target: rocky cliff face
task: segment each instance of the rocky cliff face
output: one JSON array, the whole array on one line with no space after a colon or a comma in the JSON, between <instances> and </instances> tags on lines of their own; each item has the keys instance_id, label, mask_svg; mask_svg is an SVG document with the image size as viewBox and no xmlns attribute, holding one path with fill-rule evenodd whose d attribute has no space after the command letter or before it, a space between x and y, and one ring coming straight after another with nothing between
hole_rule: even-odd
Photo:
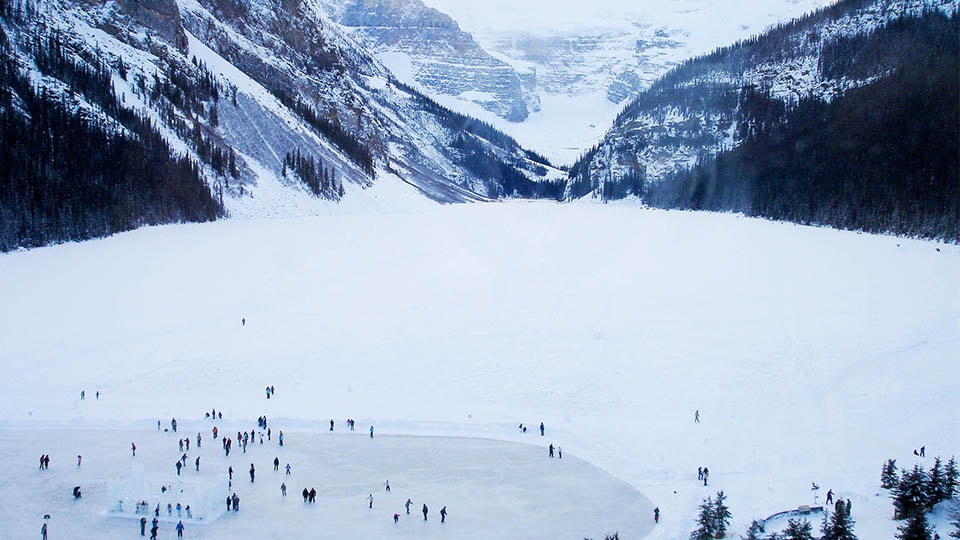
<instances>
[{"instance_id":1,"label":"rocky cliff face","mask_svg":"<svg viewBox=\"0 0 960 540\"><path fill-rule=\"evenodd\" d=\"M458 97L478 104L485 109L511 122L523 121L528 115L520 78L511 66L491 55L482 48L448 16L426 6L418 0L323 0L324 10L338 23L344 26L353 37L364 43L381 57L388 53L404 55L409 61L413 79L429 91L438 94Z\"/></svg>"},{"instance_id":2,"label":"rocky cliff face","mask_svg":"<svg viewBox=\"0 0 960 540\"><path fill-rule=\"evenodd\" d=\"M5 65L14 65L32 80L37 92L106 132L122 131L133 117L164 140L178 159L185 158L224 210L231 216L303 215L321 212L324 204L356 197L385 177L405 182L430 199L441 202L479 201L504 196L536 196L542 180L555 188L562 183L562 173L535 161L512 139L486 125L450 111L397 80L358 40L344 33L342 27L329 19L316 0L120 0L116 3L49 0L41 10L26 2L18 9L1 9ZM477 49L447 18L424 18L425 26L463 41L444 40L450 50L468 56ZM78 73L97 83L97 94L77 83ZM0 87L0 94L11 95L17 91Z\"/></svg>"}]
</instances>

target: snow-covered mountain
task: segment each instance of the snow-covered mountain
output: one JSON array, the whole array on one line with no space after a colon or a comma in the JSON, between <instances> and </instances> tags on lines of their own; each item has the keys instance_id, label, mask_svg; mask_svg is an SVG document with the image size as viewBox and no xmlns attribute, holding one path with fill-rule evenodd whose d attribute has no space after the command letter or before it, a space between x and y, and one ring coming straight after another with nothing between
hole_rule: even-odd
<instances>
[{"instance_id":1,"label":"snow-covered mountain","mask_svg":"<svg viewBox=\"0 0 960 540\"><path fill-rule=\"evenodd\" d=\"M424 0L426 4L448 14L486 50L513 68L522 83L531 116L518 123L483 114L480 106L471 104L472 97L425 88L434 97L450 107L477 115L514 136L519 142L558 163L570 164L598 141L622 107L669 70L685 60L762 32L772 25L788 21L829 3L833 0L755 0L732 2L709 0L676 0L668 2L601 0L591 2L535 0L521 2L494 0L487 2L464 2L457 0ZM412 63L411 81L417 79L416 62ZM397 75L406 80L400 69Z\"/></svg>"},{"instance_id":2,"label":"snow-covered mountain","mask_svg":"<svg viewBox=\"0 0 960 540\"><path fill-rule=\"evenodd\" d=\"M486 110L511 122L521 122L529 115L518 75L512 66L488 53L449 16L425 5L419 0L348 0L324 0L323 5L328 15L345 28L351 35L365 44L403 80L420 85L432 93L459 97L477 103Z\"/></svg>"},{"instance_id":3,"label":"snow-covered mountain","mask_svg":"<svg viewBox=\"0 0 960 540\"><path fill-rule=\"evenodd\" d=\"M131 122L162 137L172 152L197 164L199 175L226 214L237 216L312 214L326 202L362 195L364 189L385 178L411 186L432 201L455 202L530 194L542 180L561 176L548 166L535 162L509 137L477 121L452 112L395 79L386 68L328 18L319 1L227 0L130 0L101 3L56 0L40 3L30 1L3 4L3 57L12 78L27 76L31 82L8 87L3 111L13 121L27 123L37 120L16 103L64 104L69 114L80 114L95 130L131 132Z\"/></svg>"},{"instance_id":4,"label":"snow-covered mountain","mask_svg":"<svg viewBox=\"0 0 960 540\"><path fill-rule=\"evenodd\" d=\"M686 62L666 75L624 108L600 143L574 166L571 198L588 194L602 198L606 184L636 179L645 183L656 183L675 168L692 166L700 157L737 146L748 131L737 130L738 113L745 90L756 88L788 108L804 98L828 101L848 90L868 84L889 73L905 58L903 50L893 46L876 55L880 60L855 66L850 62L835 62L843 68L831 68L825 57L838 58L836 51L859 47L857 40L891 22L933 10L949 15L959 9L957 0L845 0L815 13L783 25L765 34Z\"/></svg>"}]
</instances>

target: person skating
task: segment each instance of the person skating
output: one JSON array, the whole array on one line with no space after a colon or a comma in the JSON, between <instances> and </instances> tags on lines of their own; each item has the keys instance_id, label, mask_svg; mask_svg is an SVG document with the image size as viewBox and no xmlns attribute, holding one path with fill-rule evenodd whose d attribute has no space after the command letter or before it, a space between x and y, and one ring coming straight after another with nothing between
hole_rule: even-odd
<instances>
[{"instance_id":1,"label":"person skating","mask_svg":"<svg viewBox=\"0 0 960 540\"><path fill-rule=\"evenodd\" d=\"M394 519L395 524L399 522L399 517L401 516L397 513L395 513L393 517Z\"/></svg>"},{"instance_id":2,"label":"person skating","mask_svg":"<svg viewBox=\"0 0 960 540\"><path fill-rule=\"evenodd\" d=\"M545 429L544 424L542 421L539 426L539 428L541 436L544 436L544 431Z\"/></svg>"},{"instance_id":3,"label":"person skating","mask_svg":"<svg viewBox=\"0 0 960 540\"><path fill-rule=\"evenodd\" d=\"M150 540L157 540L158 526L157 524L154 524L151 529L151 533Z\"/></svg>"},{"instance_id":4,"label":"person skating","mask_svg":"<svg viewBox=\"0 0 960 540\"><path fill-rule=\"evenodd\" d=\"M446 506L443 506L440 511L441 519L441 523L444 523L446 515L447 515Z\"/></svg>"},{"instance_id":5,"label":"person skating","mask_svg":"<svg viewBox=\"0 0 960 540\"><path fill-rule=\"evenodd\" d=\"M176 461L177 476L180 476L181 474L182 464L180 460Z\"/></svg>"},{"instance_id":6,"label":"person skating","mask_svg":"<svg viewBox=\"0 0 960 540\"><path fill-rule=\"evenodd\" d=\"M285 465L285 473L287 476L291 475L291 467L289 463Z\"/></svg>"},{"instance_id":7,"label":"person skating","mask_svg":"<svg viewBox=\"0 0 960 540\"><path fill-rule=\"evenodd\" d=\"M700 415L699 410L696 410L695 413L695 423L700 423Z\"/></svg>"},{"instance_id":8,"label":"person skating","mask_svg":"<svg viewBox=\"0 0 960 540\"><path fill-rule=\"evenodd\" d=\"M703 472L703 480L704 484L702 485L706 486L708 485L708 481L709 471L707 467L704 467Z\"/></svg>"},{"instance_id":9,"label":"person skating","mask_svg":"<svg viewBox=\"0 0 960 540\"><path fill-rule=\"evenodd\" d=\"M409 497L404 506L405 506L406 510L406 514L409 515L410 513L410 506L412 505L412 501Z\"/></svg>"},{"instance_id":10,"label":"person skating","mask_svg":"<svg viewBox=\"0 0 960 540\"><path fill-rule=\"evenodd\" d=\"M370 438L374 438L374 426L371 425L369 429L369 432Z\"/></svg>"},{"instance_id":11,"label":"person skating","mask_svg":"<svg viewBox=\"0 0 960 540\"><path fill-rule=\"evenodd\" d=\"M135 457L136 453L136 447L135 443L131 443L132 457Z\"/></svg>"},{"instance_id":12,"label":"person skating","mask_svg":"<svg viewBox=\"0 0 960 540\"><path fill-rule=\"evenodd\" d=\"M654 515L655 523L657 523L659 522L660 512L659 507L656 507L654 510Z\"/></svg>"},{"instance_id":13,"label":"person skating","mask_svg":"<svg viewBox=\"0 0 960 540\"><path fill-rule=\"evenodd\" d=\"M423 504L422 508L422 512L424 517L424 521L427 521L428 519L428 508L426 504Z\"/></svg>"},{"instance_id":14,"label":"person skating","mask_svg":"<svg viewBox=\"0 0 960 540\"><path fill-rule=\"evenodd\" d=\"M552 443L549 446L548 453L550 458L553 458L554 456L554 447Z\"/></svg>"},{"instance_id":15,"label":"person skating","mask_svg":"<svg viewBox=\"0 0 960 540\"><path fill-rule=\"evenodd\" d=\"M255 480L255 470L254 465L252 462L249 470L250 480L252 484Z\"/></svg>"},{"instance_id":16,"label":"person skating","mask_svg":"<svg viewBox=\"0 0 960 540\"><path fill-rule=\"evenodd\" d=\"M833 502L834 498L832 489L829 489L827 493L825 501L826 504L829 504Z\"/></svg>"},{"instance_id":17,"label":"person skating","mask_svg":"<svg viewBox=\"0 0 960 540\"><path fill-rule=\"evenodd\" d=\"M373 499L372 494L373 493L369 494L367 498L370 505L367 507L372 509Z\"/></svg>"},{"instance_id":18,"label":"person skating","mask_svg":"<svg viewBox=\"0 0 960 540\"><path fill-rule=\"evenodd\" d=\"M281 486L281 492L283 497L286 497L286 490L287 488L285 483L282 483Z\"/></svg>"},{"instance_id":19,"label":"person skating","mask_svg":"<svg viewBox=\"0 0 960 540\"><path fill-rule=\"evenodd\" d=\"M389 480L386 480L385 485L385 490L388 494L391 490Z\"/></svg>"},{"instance_id":20,"label":"person skating","mask_svg":"<svg viewBox=\"0 0 960 540\"><path fill-rule=\"evenodd\" d=\"M199 470L200 458L198 455L197 458L195 460L195 465L197 473Z\"/></svg>"}]
</instances>

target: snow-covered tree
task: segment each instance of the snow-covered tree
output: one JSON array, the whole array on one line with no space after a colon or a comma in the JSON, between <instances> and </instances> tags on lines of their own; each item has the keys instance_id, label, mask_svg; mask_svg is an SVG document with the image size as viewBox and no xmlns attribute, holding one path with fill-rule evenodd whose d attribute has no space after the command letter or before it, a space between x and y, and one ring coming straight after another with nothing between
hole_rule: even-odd
<instances>
[{"instance_id":1,"label":"snow-covered tree","mask_svg":"<svg viewBox=\"0 0 960 540\"><path fill-rule=\"evenodd\" d=\"M946 481L945 472L941 458L937 456L931 469L928 476L928 485L926 490L930 500L930 504L935 504L948 498L946 492Z\"/></svg>"},{"instance_id":2,"label":"snow-covered tree","mask_svg":"<svg viewBox=\"0 0 960 540\"><path fill-rule=\"evenodd\" d=\"M884 465L881 474L881 487L885 489L890 489L896 486L899 482L899 475L895 459L888 459Z\"/></svg>"},{"instance_id":3,"label":"snow-covered tree","mask_svg":"<svg viewBox=\"0 0 960 540\"><path fill-rule=\"evenodd\" d=\"M725 503L726 497L723 491L719 491L713 508L713 518L715 522L716 534L716 538L724 538L732 516L732 515Z\"/></svg>"},{"instance_id":4,"label":"snow-covered tree","mask_svg":"<svg viewBox=\"0 0 960 540\"><path fill-rule=\"evenodd\" d=\"M857 536L853 532L855 522L846 510L845 505L838 505L833 513L828 518L825 514L821 532L822 532L821 540L857 540Z\"/></svg>"},{"instance_id":5,"label":"snow-covered tree","mask_svg":"<svg viewBox=\"0 0 960 540\"><path fill-rule=\"evenodd\" d=\"M928 479L927 474L919 465L915 465L910 471L904 471L898 485L891 490L891 495L894 500L896 514L899 519L909 518L917 514L925 512L930 500L927 490L928 486Z\"/></svg>"},{"instance_id":6,"label":"snow-covered tree","mask_svg":"<svg viewBox=\"0 0 960 540\"><path fill-rule=\"evenodd\" d=\"M741 537L741 540L761 540L762 526L757 520L753 520L745 536Z\"/></svg>"},{"instance_id":7,"label":"snow-covered tree","mask_svg":"<svg viewBox=\"0 0 960 540\"><path fill-rule=\"evenodd\" d=\"M945 474L945 480L944 484L945 490L945 499L950 499L957 493L958 487L958 482L960 482L960 471L958 468L955 457L951 457L946 466L944 476Z\"/></svg>"},{"instance_id":8,"label":"snow-covered tree","mask_svg":"<svg viewBox=\"0 0 960 540\"><path fill-rule=\"evenodd\" d=\"M924 512L920 511L915 514L902 526L898 527L898 535L895 537L900 540L931 540L932 536L931 531Z\"/></svg>"},{"instance_id":9,"label":"snow-covered tree","mask_svg":"<svg viewBox=\"0 0 960 540\"><path fill-rule=\"evenodd\" d=\"M698 525L697 529L691 533L690 540L713 540L715 536L716 532L713 514L714 503L711 497L707 497L700 506L700 513L697 521Z\"/></svg>"},{"instance_id":10,"label":"snow-covered tree","mask_svg":"<svg viewBox=\"0 0 960 540\"><path fill-rule=\"evenodd\" d=\"M812 527L808 520L796 520L790 519L783 535L784 540L814 540L812 534Z\"/></svg>"}]
</instances>

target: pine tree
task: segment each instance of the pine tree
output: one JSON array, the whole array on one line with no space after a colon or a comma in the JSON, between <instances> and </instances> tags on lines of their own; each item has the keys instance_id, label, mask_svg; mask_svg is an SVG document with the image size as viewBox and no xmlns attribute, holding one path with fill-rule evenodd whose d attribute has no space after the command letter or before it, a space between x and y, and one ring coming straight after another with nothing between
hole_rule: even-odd
<instances>
[{"instance_id":1,"label":"pine tree","mask_svg":"<svg viewBox=\"0 0 960 540\"><path fill-rule=\"evenodd\" d=\"M885 489L890 489L896 486L900 481L895 459L888 459L886 463L884 464L881 475L881 487Z\"/></svg>"},{"instance_id":2,"label":"pine tree","mask_svg":"<svg viewBox=\"0 0 960 540\"><path fill-rule=\"evenodd\" d=\"M930 504L935 504L946 499L946 483L945 472L943 467L941 458L937 456L932 467L929 472L926 492L928 493L930 500Z\"/></svg>"},{"instance_id":3,"label":"pine tree","mask_svg":"<svg viewBox=\"0 0 960 540\"><path fill-rule=\"evenodd\" d=\"M691 533L690 540L713 540L716 532L713 515L714 502L711 497L707 497L700 506L700 513L697 521L698 525L697 529Z\"/></svg>"},{"instance_id":4,"label":"pine tree","mask_svg":"<svg viewBox=\"0 0 960 540\"><path fill-rule=\"evenodd\" d=\"M896 538L900 540L931 540L932 536L931 531L924 512L921 511L912 516L905 525L898 527L898 534Z\"/></svg>"},{"instance_id":5,"label":"pine tree","mask_svg":"<svg viewBox=\"0 0 960 540\"><path fill-rule=\"evenodd\" d=\"M747 531L746 536L741 537L741 540L761 540L761 534L763 530L761 523L756 520L753 520Z\"/></svg>"},{"instance_id":6,"label":"pine tree","mask_svg":"<svg viewBox=\"0 0 960 540\"><path fill-rule=\"evenodd\" d=\"M856 540L857 538L853 531L855 522L846 510L845 505L838 505L835 512L832 513L828 519L825 515L822 527L822 535L821 540Z\"/></svg>"},{"instance_id":7,"label":"pine tree","mask_svg":"<svg viewBox=\"0 0 960 540\"><path fill-rule=\"evenodd\" d=\"M910 518L916 514L924 512L929 503L929 498L926 489L928 485L927 474L919 465L915 465L911 471L904 471L899 483L895 488L891 490L891 495L894 500L894 505L899 519Z\"/></svg>"},{"instance_id":8,"label":"pine tree","mask_svg":"<svg viewBox=\"0 0 960 540\"><path fill-rule=\"evenodd\" d=\"M725 503L726 497L723 491L717 492L717 497L713 509L713 517L715 525L716 538L723 538L729 525L730 519L733 517Z\"/></svg>"},{"instance_id":9,"label":"pine tree","mask_svg":"<svg viewBox=\"0 0 960 540\"><path fill-rule=\"evenodd\" d=\"M783 540L814 540L812 534L812 527L808 520L798 520L790 519L784 533Z\"/></svg>"},{"instance_id":10,"label":"pine tree","mask_svg":"<svg viewBox=\"0 0 960 540\"><path fill-rule=\"evenodd\" d=\"M945 477L944 487L945 491L945 499L950 499L957 493L958 487L958 482L960 482L960 471L957 466L955 457L951 457L946 466L944 475Z\"/></svg>"}]
</instances>

